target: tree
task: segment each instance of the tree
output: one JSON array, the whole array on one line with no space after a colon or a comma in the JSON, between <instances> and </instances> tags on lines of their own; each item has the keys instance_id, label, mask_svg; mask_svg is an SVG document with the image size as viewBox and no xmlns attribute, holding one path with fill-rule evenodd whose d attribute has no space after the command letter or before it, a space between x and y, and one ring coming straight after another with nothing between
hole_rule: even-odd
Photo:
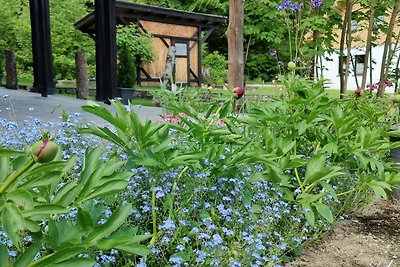
<instances>
[{"instance_id":1,"label":"tree","mask_svg":"<svg viewBox=\"0 0 400 267\"><path fill-rule=\"evenodd\" d=\"M243 41L244 19L244 0L229 0L229 23L227 32L228 42L228 86L231 88L244 86L244 58Z\"/></svg>"},{"instance_id":2,"label":"tree","mask_svg":"<svg viewBox=\"0 0 400 267\"><path fill-rule=\"evenodd\" d=\"M391 61L389 55L389 51L392 44L392 39L394 26L397 19L398 14L400 10L400 0L396 0L396 4L394 6L392 10L390 19L387 32L386 39L384 45L384 52L383 52L381 68L380 75L379 88L377 94L379 96L383 96L384 94L386 85L385 80L387 79L388 73L388 68L390 64Z\"/></svg>"}]
</instances>

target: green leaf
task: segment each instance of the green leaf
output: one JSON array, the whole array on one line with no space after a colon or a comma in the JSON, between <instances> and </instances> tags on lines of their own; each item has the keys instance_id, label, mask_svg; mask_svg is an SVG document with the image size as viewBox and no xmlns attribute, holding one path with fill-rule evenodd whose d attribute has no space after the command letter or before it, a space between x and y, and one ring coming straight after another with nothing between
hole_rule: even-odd
<instances>
[{"instance_id":1,"label":"green leaf","mask_svg":"<svg viewBox=\"0 0 400 267\"><path fill-rule=\"evenodd\" d=\"M322 187L326 190L325 191L332 195L332 196L335 201L339 201L337 197L336 191L335 191L331 185L325 182L321 182Z\"/></svg>"},{"instance_id":2,"label":"green leaf","mask_svg":"<svg viewBox=\"0 0 400 267\"><path fill-rule=\"evenodd\" d=\"M199 218L202 220L204 220L211 217L210 214L205 210L203 209L199 211Z\"/></svg>"},{"instance_id":3,"label":"green leaf","mask_svg":"<svg viewBox=\"0 0 400 267\"><path fill-rule=\"evenodd\" d=\"M317 154L308 161L306 165L305 179L304 183L306 184L311 182L310 181L315 175L316 174L325 168L326 162L326 158L325 154L320 153L318 154Z\"/></svg>"},{"instance_id":4,"label":"green leaf","mask_svg":"<svg viewBox=\"0 0 400 267\"><path fill-rule=\"evenodd\" d=\"M308 122L305 120L304 120L302 121L296 125L296 127L298 130L298 135L302 135L310 126L313 126L306 123Z\"/></svg>"},{"instance_id":5,"label":"green leaf","mask_svg":"<svg viewBox=\"0 0 400 267\"><path fill-rule=\"evenodd\" d=\"M134 243L136 244L123 244L115 246L115 249L121 250L131 254L138 255L144 257L152 253L151 249L149 247Z\"/></svg>"},{"instance_id":6,"label":"green leaf","mask_svg":"<svg viewBox=\"0 0 400 267\"><path fill-rule=\"evenodd\" d=\"M246 187L243 192L243 198L242 196L243 205L246 206L251 206L252 202L252 198L253 196L250 190Z\"/></svg>"},{"instance_id":7,"label":"green leaf","mask_svg":"<svg viewBox=\"0 0 400 267\"><path fill-rule=\"evenodd\" d=\"M332 224L334 220L334 218L331 209L325 204L319 203L315 203L312 205L314 205L318 213L325 219L330 223Z\"/></svg>"},{"instance_id":8,"label":"green leaf","mask_svg":"<svg viewBox=\"0 0 400 267\"><path fill-rule=\"evenodd\" d=\"M24 220L20 211L16 206L16 205L12 203L8 203L4 205L1 216L1 222L4 230L8 237L17 248L21 247L20 246L20 239L18 233L18 231L23 229L23 226Z\"/></svg>"},{"instance_id":9,"label":"green leaf","mask_svg":"<svg viewBox=\"0 0 400 267\"><path fill-rule=\"evenodd\" d=\"M24 218L25 217L32 217L40 215L44 215L59 214L69 212L70 210L69 208L65 208L64 206L53 204L42 204L44 205L39 205L33 208L35 209L28 211L23 211Z\"/></svg>"},{"instance_id":10,"label":"green leaf","mask_svg":"<svg viewBox=\"0 0 400 267\"><path fill-rule=\"evenodd\" d=\"M93 260L88 258L75 258L71 259L54 264L47 265L50 267L91 267L95 265L96 261Z\"/></svg>"},{"instance_id":11,"label":"green leaf","mask_svg":"<svg viewBox=\"0 0 400 267\"><path fill-rule=\"evenodd\" d=\"M135 236L126 236L112 237L101 241L97 243L98 248L104 250L108 250L117 246L117 245L124 244L132 244L141 242L147 240L153 236L151 235L139 235Z\"/></svg>"},{"instance_id":12,"label":"green leaf","mask_svg":"<svg viewBox=\"0 0 400 267\"><path fill-rule=\"evenodd\" d=\"M19 206L24 210L28 210L32 209L34 205L33 203L33 199L31 195L28 191L22 190L16 190L14 191L13 191L6 196L9 198L7 199L12 201Z\"/></svg>"},{"instance_id":13,"label":"green leaf","mask_svg":"<svg viewBox=\"0 0 400 267\"><path fill-rule=\"evenodd\" d=\"M10 267L12 266L9 260L9 257L7 247L5 245L1 244L0 247L0 266L5 267Z\"/></svg>"},{"instance_id":14,"label":"green leaf","mask_svg":"<svg viewBox=\"0 0 400 267\"><path fill-rule=\"evenodd\" d=\"M4 181L8 175L10 170L10 161L8 157L0 157L0 183Z\"/></svg>"},{"instance_id":15,"label":"green leaf","mask_svg":"<svg viewBox=\"0 0 400 267\"><path fill-rule=\"evenodd\" d=\"M90 231L87 237L87 241L91 242L95 242L101 239L115 231L115 230L123 224L131 212L132 207L131 203L126 205L120 205L120 206L108 219L104 224L100 225L97 226Z\"/></svg>"},{"instance_id":16,"label":"green leaf","mask_svg":"<svg viewBox=\"0 0 400 267\"><path fill-rule=\"evenodd\" d=\"M260 214L262 213L262 206L261 206L257 204L253 204L252 207L253 213Z\"/></svg>"},{"instance_id":17,"label":"green leaf","mask_svg":"<svg viewBox=\"0 0 400 267\"><path fill-rule=\"evenodd\" d=\"M80 253L81 253L85 250L85 246L74 245L74 247L69 247L59 250L36 261L29 265L31 267L41 267L48 266L51 264L60 263L73 257Z\"/></svg>"},{"instance_id":18,"label":"green leaf","mask_svg":"<svg viewBox=\"0 0 400 267\"><path fill-rule=\"evenodd\" d=\"M79 228L83 231L87 231L91 229L94 226L90 213L84 208L79 207L78 209L77 218L77 224Z\"/></svg>"},{"instance_id":19,"label":"green leaf","mask_svg":"<svg viewBox=\"0 0 400 267\"><path fill-rule=\"evenodd\" d=\"M102 185L101 186L94 189L92 193L85 197L82 201L84 201L99 197L101 197L112 194L115 194L123 190L128 186L128 182L125 180L113 180L108 182L107 182ZM130 173L128 173L129 175L130 177Z\"/></svg>"},{"instance_id":20,"label":"green leaf","mask_svg":"<svg viewBox=\"0 0 400 267\"><path fill-rule=\"evenodd\" d=\"M29 262L30 264L34 259L36 255L40 250L42 246L42 241L40 240L36 240L29 248L24 251L24 253L20 255L14 264L15 267L24 267L29 266Z\"/></svg>"},{"instance_id":21,"label":"green leaf","mask_svg":"<svg viewBox=\"0 0 400 267\"><path fill-rule=\"evenodd\" d=\"M126 129L126 123L123 119L115 117L107 108L101 106L97 106L91 105L93 106L85 105L87 106L82 106L82 109L87 112L91 113L103 119L111 124L117 128L124 130Z\"/></svg>"},{"instance_id":22,"label":"green leaf","mask_svg":"<svg viewBox=\"0 0 400 267\"><path fill-rule=\"evenodd\" d=\"M303 212L305 216L308 223L312 226L314 226L315 222L315 218L314 213L310 205L303 205L302 208L303 208Z\"/></svg>"},{"instance_id":23,"label":"green leaf","mask_svg":"<svg viewBox=\"0 0 400 267\"><path fill-rule=\"evenodd\" d=\"M0 157L15 157L25 155L29 155L25 152L22 152L9 149L1 148L0 149Z\"/></svg>"},{"instance_id":24,"label":"green leaf","mask_svg":"<svg viewBox=\"0 0 400 267\"><path fill-rule=\"evenodd\" d=\"M322 153L333 154L337 154L338 152L338 147L336 143L329 143L327 144L322 148L320 152Z\"/></svg>"},{"instance_id":25,"label":"green leaf","mask_svg":"<svg viewBox=\"0 0 400 267\"><path fill-rule=\"evenodd\" d=\"M185 262L189 261L190 257L188 253L184 251L180 251L180 252L175 253L171 255L170 259L177 258L179 258L183 261L181 262Z\"/></svg>"},{"instance_id":26,"label":"green leaf","mask_svg":"<svg viewBox=\"0 0 400 267\"><path fill-rule=\"evenodd\" d=\"M53 200L54 203L62 205L64 204L58 203L64 195L74 187L78 184L77 183L76 181L72 181L65 184L58 190Z\"/></svg>"}]
</instances>

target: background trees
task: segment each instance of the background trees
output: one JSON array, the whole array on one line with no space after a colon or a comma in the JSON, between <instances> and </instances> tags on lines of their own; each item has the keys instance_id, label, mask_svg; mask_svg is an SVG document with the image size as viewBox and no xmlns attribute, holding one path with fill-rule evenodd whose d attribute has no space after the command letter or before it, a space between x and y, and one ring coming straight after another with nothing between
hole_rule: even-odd
<instances>
[{"instance_id":1,"label":"background trees","mask_svg":"<svg viewBox=\"0 0 400 267\"><path fill-rule=\"evenodd\" d=\"M377 35L384 33L389 35L392 43L397 41L399 35L398 30L390 30L390 23L377 24L378 19L383 15L387 18L394 17L394 24L399 23L398 16L394 8L399 1L387 0L291 0L250 0L245 2L244 9L244 68L246 80L256 80L271 81L277 77L275 76L286 69L282 66L290 60L297 60L299 66L311 67L311 73L305 69L301 71L303 75L322 77L324 73L325 66L321 65L322 60L329 52L333 52L333 43L343 41L342 52L342 61L348 63L338 65L351 70L352 66L351 57L346 57L348 46L357 41L355 32L350 31L352 20L363 26L370 32L370 36L364 40L364 45L371 49L377 45ZM93 0L50 0L51 16L51 28L54 63L54 73L56 79L74 79L74 53L81 50L86 52L89 66L89 75L93 78L95 73L94 41L74 28L73 24L94 8ZM20 78L27 81L31 77L32 65L29 13L28 2L17 0L0 0L0 4L3 10L0 15L0 50L11 49L16 50ZM196 12L228 16L229 10L229 0L139 0L135 1L129 0L136 3L150 4ZM217 51L226 57L228 53L227 49L226 28L220 28L214 32L208 40L206 55ZM394 59L396 52L393 46L388 45L383 78L398 74L395 70L387 68L387 62ZM365 58L363 78L359 81L361 88L372 82L369 78L370 53ZM346 4L356 4L361 7L354 10L345 18ZM342 69L343 85L343 93L346 86L346 74Z\"/></svg>"}]
</instances>

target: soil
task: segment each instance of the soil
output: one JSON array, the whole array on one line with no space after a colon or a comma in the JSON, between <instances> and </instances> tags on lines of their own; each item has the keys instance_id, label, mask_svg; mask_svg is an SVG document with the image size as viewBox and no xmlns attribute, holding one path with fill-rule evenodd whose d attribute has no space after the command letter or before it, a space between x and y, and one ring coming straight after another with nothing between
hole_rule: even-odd
<instances>
[{"instance_id":1,"label":"soil","mask_svg":"<svg viewBox=\"0 0 400 267\"><path fill-rule=\"evenodd\" d=\"M362 267L366 266L383 267L400 267L400 201L388 199L390 200L377 200L370 205L350 215L349 219L339 222L327 236L320 241L312 244L304 249L304 253L292 262L284 266L289 267Z\"/></svg>"}]
</instances>

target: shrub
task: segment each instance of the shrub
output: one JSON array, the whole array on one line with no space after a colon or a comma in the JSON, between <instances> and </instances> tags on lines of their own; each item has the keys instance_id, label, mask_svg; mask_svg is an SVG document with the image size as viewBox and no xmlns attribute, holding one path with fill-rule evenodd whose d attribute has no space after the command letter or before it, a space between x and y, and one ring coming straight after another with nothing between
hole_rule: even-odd
<instances>
[{"instance_id":1,"label":"shrub","mask_svg":"<svg viewBox=\"0 0 400 267\"><path fill-rule=\"evenodd\" d=\"M132 24L128 26L117 26L117 34L118 62L118 87L131 87L135 84L136 80L136 68L140 66L140 64L144 63L148 63L154 60L155 55L154 50L152 43L151 37L149 34L141 33L138 29L136 25Z\"/></svg>"},{"instance_id":2,"label":"shrub","mask_svg":"<svg viewBox=\"0 0 400 267\"><path fill-rule=\"evenodd\" d=\"M204 77L206 82L211 84L220 85L224 84L226 80L227 76L227 62L226 58L217 51L213 51L215 52L208 54L204 57L202 62L204 67L204 68L209 70L209 76L207 75Z\"/></svg>"}]
</instances>

